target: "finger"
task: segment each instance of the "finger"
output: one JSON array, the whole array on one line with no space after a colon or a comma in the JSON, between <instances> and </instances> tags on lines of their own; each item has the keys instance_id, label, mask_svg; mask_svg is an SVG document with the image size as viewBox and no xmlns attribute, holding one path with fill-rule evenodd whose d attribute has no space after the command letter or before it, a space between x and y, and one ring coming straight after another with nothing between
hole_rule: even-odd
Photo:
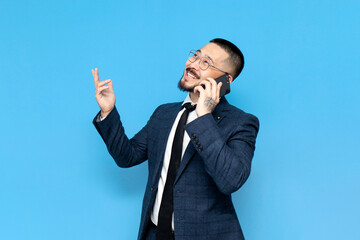
<instances>
[{"instance_id":1,"label":"finger","mask_svg":"<svg viewBox=\"0 0 360 240\"><path fill-rule=\"evenodd\" d=\"M112 91L113 91L113 83L109 78L109 81L107 85L109 86L109 90Z\"/></svg>"},{"instance_id":2,"label":"finger","mask_svg":"<svg viewBox=\"0 0 360 240\"><path fill-rule=\"evenodd\" d=\"M211 84L208 80L204 80L200 82L199 85L204 86L205 86L205 90L207 94L211 96Z\"/></svg>"},{"instance_id":3,"label":"finger","mask_svg":"<svg viewBox=\"0 0 360 240\"><path fill-rule=\"evenodd\" d=\"M212 82L214 81L217 82L214 80L214 78L209 77L205 79L210 82Z\"/></svg>"},{"instance_id":4,"label":"finger","mask_svg":"<svg viewBox=\"0 0 360 240\"><path fill-rule=\"evenodd\" d=\"M94 83L96 87L97 82L95 80L95 71L92 69L91 69L94 80Z\"/></svg>"},{"instance_id":5,"label":"finger","mask_svg":"<svg viewBox=\"0 0 360 240\"><path fill-rule=\"evenodd\" d=\"M98 83L99 81L100 83L99 77L98 70L96 67L94 71L92 68L92 73L94 80L95 87Z\"/></svg>"},{"instance_id":6,"label":"finger","mask_svg":"<svg viewBox=\"0 0 360 240\"><path fill-rule=\"evenodd\" d=\"M109 86L105 86L98 88L97 93L97 94L101 94L102 92L103 91L109 88Z\"/></svg>"},{"instance_id":7,"label":"finger","mask_svg":"<svg viewBox=\"0 0 360 240\"><path fill-rule=\"evenodd\" d=\"M209 80L207 78L206 80L202 80L199 84L200 85L205 85L206 87L206 84L210 84Z\"/></svg>"},{"instance_id":8,"label":"finger","mask_svg":"<svg viewBox=\"0 0 360 240\"><path fill-rule=\"evenodd\" d=\"M107 80L106 80L99 82L97 86L100 87L105 86L103 85L108 84L112 81L109 79Z\"/></svg>"},{"instance_id":9,"label":"finger","mask_svg":"<svg viewBox=\"0 0 360 240\"><path fill-rule=\"evenodd\" d=\"M94 81L95 79L98 83L100 81L99 76L99 72L98 68L95 68L95 74Z\"/></svg>"},{"instance_id":10,"label":"finger","mask_svg":"<svg viewBox=\"0 0 360 240\"><path fill-rule=\"evenodd\" d=\"M213 99L217 99L217 90L218 86L216 82L213 78L208 78L208 80L211 84L211 95Z\"/></svg>"},{"instance_id":11,"label":"finger","mask_svg":"<svg viewBox=\"0 0 360 240\"><path fill-rule=\"evenodd\" d=\"M203 87L201 86L196 86L194 89L194 93L199 93L200 95L200 96L205 94L205 91Z\"/></svg>"},{"instance_id":12,"label":"finger","mask_svg":"<svg viewBox=\"0 0 360 240\"><path fill-rule=\"evenodd\" d=\"M216 87L217 91L216 96L216 101L219 102L220 100L220 94L221 88L223 83L221 82L217 84L217 89Z\"/></svg>"}]
</instances>

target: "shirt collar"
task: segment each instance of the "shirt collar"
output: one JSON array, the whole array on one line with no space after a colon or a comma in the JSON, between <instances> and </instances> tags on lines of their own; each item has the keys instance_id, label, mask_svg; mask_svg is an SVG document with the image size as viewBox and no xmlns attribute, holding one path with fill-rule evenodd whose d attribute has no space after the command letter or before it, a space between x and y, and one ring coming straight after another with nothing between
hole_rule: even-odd
<instances>
[{"instance_id":1,"label":"shirt collar","mask_svg":"<svg viewBox=\"0 0 360 240\"><path fill-rule=\"evenodd\" d=\"M191 99L189 93L182 104L182 106L186 103L192 103L190 104L194 105L197 103L193 103Z\"/></svg>"}]
</instances>

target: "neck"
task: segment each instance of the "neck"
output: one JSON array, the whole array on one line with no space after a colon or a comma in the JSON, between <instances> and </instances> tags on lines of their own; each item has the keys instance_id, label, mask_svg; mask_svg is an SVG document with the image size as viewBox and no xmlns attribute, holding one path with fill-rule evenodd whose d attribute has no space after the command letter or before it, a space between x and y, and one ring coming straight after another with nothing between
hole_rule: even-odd
<instances>
[{"instance_id":1,"label":"neck","mask_svg":"<svg viewBox=\"0 0 360 240\"><path fill-rule=\"evenodd\" d=\"M193 103L197 103L199 97L198 93L190 92L189 93L190 98Z\"/></svg>"}]
</instances>

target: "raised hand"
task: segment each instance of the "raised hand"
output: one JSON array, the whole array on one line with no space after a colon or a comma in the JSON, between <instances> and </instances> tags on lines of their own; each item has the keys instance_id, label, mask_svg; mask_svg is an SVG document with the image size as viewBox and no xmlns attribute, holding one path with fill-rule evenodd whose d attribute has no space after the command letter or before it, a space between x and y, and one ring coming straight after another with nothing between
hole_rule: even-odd
<instances>
[{"instance_id":1,"label":"raised hand","mask_svg":"<svg viewBox=\"0 0 360 240\"><path fill-rule=\"evenodd\" d=\"M220 89L222 85L222 82L218 83L212 78L208 78L205 80L201 81L199 85L194 88L194 93L199 93L200 95L197 102L196 112L198 116L199 117L204 115L208 113L212 113L219 102L220 100ZM203 86L205 86L205 90L204 88Z\"/></svg>"},{"instance_id":2,"label":"raised hand","mask_svg":"<svg viewBox=\"0 0 360 240\"><path fill-rule=\"evenodd\" d=\"M99 72L97 68L96 67L94 71L92 68L92 74L94 78L95 90L95 97L99 106L101 109L101 117L105 117L111 112L114 107L116 99L115 96L113 89L113 84L111 80L111 79L100 81L99 76Z\"/></svg>"}]
</instances>

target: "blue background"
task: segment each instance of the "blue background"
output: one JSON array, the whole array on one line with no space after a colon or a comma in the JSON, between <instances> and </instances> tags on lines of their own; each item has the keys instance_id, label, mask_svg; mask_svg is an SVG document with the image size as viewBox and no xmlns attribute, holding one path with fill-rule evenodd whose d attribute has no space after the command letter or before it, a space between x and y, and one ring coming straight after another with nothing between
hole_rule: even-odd
<instances>
[{"instance_id":1,"label":"blue background","mask_svg":"<svg viewBox=\"0 0 360 240\"><path fill-rule=\"evenodd\" d=\"M99 67L101 80L112 78L117 99L117 105L128 135L133 136L146 122L155 108L162 103L184 100L186 94L178 90L176 85L182 73L189 50L200 48L213 38L220 37L230 40L241 48L245 56L245 70L232 85L232 92L227 98L232 104L257 116L261 124L251 175L246 184L232 196L246 239L360 239L359 225L360 219L359 102L360 74L360 2L356 0L232 1L44 1L20 1L0 0L0 63L1 89L0 100L2 108L0 122L0 239L136 239L140 219L141 203L147 177L147 163L130 169L121 169L116 166L91 122L99 109L95 99L91 68Z\"/></svg>"}]
</instances>

